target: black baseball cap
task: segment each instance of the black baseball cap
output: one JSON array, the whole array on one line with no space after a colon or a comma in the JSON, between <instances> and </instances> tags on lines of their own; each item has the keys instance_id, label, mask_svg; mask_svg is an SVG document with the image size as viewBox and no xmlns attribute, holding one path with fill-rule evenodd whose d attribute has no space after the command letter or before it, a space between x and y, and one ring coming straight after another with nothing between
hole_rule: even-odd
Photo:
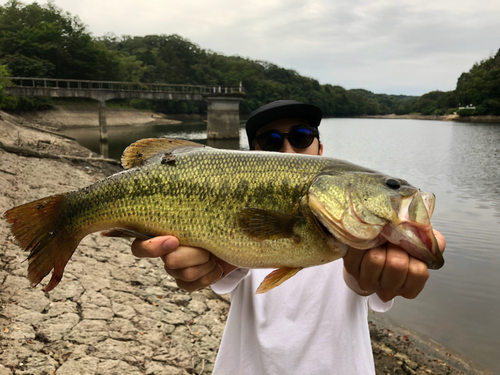
<instances>
[{"instance_id":1,"label":"black baseball cap","mask_svg":"<svg viewBox=\"0 0 500 375\"><path fill-rule=\"evenodd\" d=\"M320 108L314 105L302 103L294 100L278 100L262 106L251 113L246 125L246 130L250 148L252 147L257 131L262 127L271 122L284 118L300 118L308 120L310 125L317 128L320 124L322 117L322 112Z\"/></svg>"}]
</instances>

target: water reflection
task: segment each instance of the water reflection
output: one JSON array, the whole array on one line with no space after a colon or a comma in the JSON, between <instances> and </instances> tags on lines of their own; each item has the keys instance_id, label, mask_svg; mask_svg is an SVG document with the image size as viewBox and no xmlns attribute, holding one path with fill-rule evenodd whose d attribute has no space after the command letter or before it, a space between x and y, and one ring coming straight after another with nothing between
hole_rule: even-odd
<instances>
[{"instance_id":1,"label":"water reflection","mask_svg":"<svg viewBox=\"0 0 500 375\"><path fill-rule=\"evenodd\" d=\"M240 130L240 140L236 139L228 140L209 140L207 143L206 134L206 123L199 121L194 121L173 125L142 125L118 126L108 127L109 153L109 157L119 160L125 148L135 141L145 138L170 138L190 140L197 143L206 144L212 147L230 149L248 149L245 132L243 126ZM61 131L62 134L75 138L82 145L99 154L99 129L96 127L84 128L68 128Z\"/></svg>"},{"instance_id":2,"label":"water reflection","mask_svg":"<svg viewBox=\"0 0 500 375\"><path fill-rule=\"evenodd\" d=\"M500 126L497 124L461 124L455 127L452 133L452 146L449 151L454 162L449 165L448 178L455 187L461 199L468 200L471 196L477 200L477 208L486 209L492 207L497 211L496 215L500 217Z\"/></svg>"}]
</instances>

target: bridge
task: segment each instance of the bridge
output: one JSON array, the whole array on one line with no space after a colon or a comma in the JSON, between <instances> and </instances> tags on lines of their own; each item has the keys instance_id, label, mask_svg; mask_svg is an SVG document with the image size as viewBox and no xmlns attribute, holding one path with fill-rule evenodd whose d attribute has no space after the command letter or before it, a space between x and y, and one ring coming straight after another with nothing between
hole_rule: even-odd
<instances>
[{"instance_id":1,"label":"bridge","mask_svg":"<svg viewBox=\"0 0 500 375\"><path fill-rule=\"evenodd\" d=\"M207 139L233 139L239 137L239 103L246 97L244 89L241 85L237 87L223 86L185 85L172 84L81 80L20 77L7 77L13 84L5 89L9 95L18 96L31 96L85 98L97 100L99 104L99 121L101 133L101 154L107 157L108 151L107 137L106 110L105 101L118 98L125 99L176 100L195 100L208 102L207 125Z\"/></svg>"}]
</instances>

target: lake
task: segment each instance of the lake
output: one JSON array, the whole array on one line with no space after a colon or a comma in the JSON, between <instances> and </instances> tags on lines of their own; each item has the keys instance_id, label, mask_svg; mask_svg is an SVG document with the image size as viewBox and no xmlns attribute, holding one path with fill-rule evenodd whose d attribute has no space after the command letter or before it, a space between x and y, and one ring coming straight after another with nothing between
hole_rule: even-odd
<instances>
[{"instance_id":1,"label":"lake","mask_svg":"<svg viewBox=\"0 0 500 375\"><path fill-rule=\"evenodd\" d=\"M396 299L394 306L387 314L398 324L441 343L495 373L500 373L500 143L500 124L476 124L415 120L379 119L324 119L320 127L325 156L343 159L405 179L425 191L432 191L436 196L436 206L433 218L434 227L446 236L445 266L441 270L433 271L424 291L414 300ZM137 139L152 137L175 137L206 143L206 125L200 121L178 125L109 127L110 157L119 158L124 148ZM78 139L81 144L97 152L99 139L98 129L67 129L63 133ZM212 145L216 147L249 149L243 127L239 141Z\"/></svg>"}]
</instances>

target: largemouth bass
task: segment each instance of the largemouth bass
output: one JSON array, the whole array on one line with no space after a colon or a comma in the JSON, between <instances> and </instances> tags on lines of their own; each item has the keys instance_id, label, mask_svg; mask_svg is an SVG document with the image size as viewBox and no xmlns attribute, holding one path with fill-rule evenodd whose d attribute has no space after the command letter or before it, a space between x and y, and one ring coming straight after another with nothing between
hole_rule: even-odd
<instances>
[{"instance_id":1,"label":"largemouth bass","mask_svg":"<svg viewBox=\"0 0 500 375\"><path fill-rule=\"evenodd\" d=\"M175 235L182 245L204 248L228 263L245 268L278 268L263 280L258 292L266 292L294 275L302 268L324 264L343 257L349 246L358 249L370 249L388 241L401 246L411 255L425 262L429 268L438 269L445 263L432 230L431 219L435 199L433 193L422 193L406 181L343 161L324 157L292 154L219 150L186 141L163 139L145 139L128 146L122 157L123 171L82 189L48 197L10 209L5 214L13 234L22 248L29 251L28 277L33 288L53 269L52 277L43 290L50 291L60 282L65 266L80 242L87 235L98 230L109 236L127 236L146 239L162 235Z\"/></svg>"}]
</instances>

